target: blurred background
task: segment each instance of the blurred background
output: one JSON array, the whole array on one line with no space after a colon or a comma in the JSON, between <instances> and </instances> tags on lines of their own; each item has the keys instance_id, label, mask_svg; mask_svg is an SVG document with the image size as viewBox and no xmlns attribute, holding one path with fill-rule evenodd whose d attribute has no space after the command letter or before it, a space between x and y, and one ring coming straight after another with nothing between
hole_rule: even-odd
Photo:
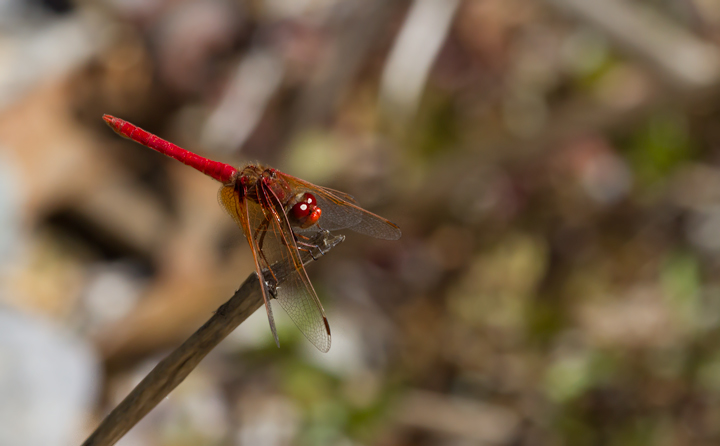
<instances>
[{"instance_id":1,"label":"blurred background","mask_svg":"<svg viewBox=\"0 0 720 446\"><path fill-rule=\"evenodd\" d=\"M249 445L706 445L720 443L720 25L719 0L0 0L0 445L59 446L78 444L153 366L210 317L254 269L242 232L216 203L217 183L193 170L113 134L100 117L112 113L197 153L235 165L257 160L314 183L348 192L367 208L400 224L404 237L395 243L349 233L346 242L307 268L334 330L331 352L319 353L278 309L281 349L274 345L263 310L254 314L200 364L197 370L118 444L126 446Z\"/></svg>"}]
</instances>

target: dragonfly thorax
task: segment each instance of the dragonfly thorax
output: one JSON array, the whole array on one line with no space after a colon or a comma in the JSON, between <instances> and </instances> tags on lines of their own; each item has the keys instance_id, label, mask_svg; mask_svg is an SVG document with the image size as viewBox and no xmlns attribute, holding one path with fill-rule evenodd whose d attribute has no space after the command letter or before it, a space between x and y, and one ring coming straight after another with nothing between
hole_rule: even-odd
<instances>
[{"instance_id":1,"label":"dragonfly thorax","mask_svg":"<svg viewBox=\"0 0 720 446\"><path fill-rule=\"evenodd\" d=\"M270 168L266 168L259 165L249 164L243 168L236 180L236 189L240 191L244 191L244 195L249 199L255 202L269 205L266 194L271 193L286 207L293 196L290 186L284 179L277 175L277 170Z\"/></svg>"}]
</instances>

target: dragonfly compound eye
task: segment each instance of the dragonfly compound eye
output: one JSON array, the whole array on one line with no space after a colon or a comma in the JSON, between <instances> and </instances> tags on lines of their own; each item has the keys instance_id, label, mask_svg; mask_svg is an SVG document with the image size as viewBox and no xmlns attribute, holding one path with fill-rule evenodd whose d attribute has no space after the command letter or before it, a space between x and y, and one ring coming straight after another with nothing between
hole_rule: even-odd
<instances>
[{"instance_id":1,"label":"dragonfly compound eye","mask_svg":"<svg viewBox=\"0 0 720 446\"><path fill-rule=\"evenodd\" d=\"M320 218L322 211L317 205L317 201L313 195L309 193L304 193L298 196L298 200L291 208L289 214L290 219L294 226L297 226L303 229L313 226Z\"/></svg>"}]
</instances>

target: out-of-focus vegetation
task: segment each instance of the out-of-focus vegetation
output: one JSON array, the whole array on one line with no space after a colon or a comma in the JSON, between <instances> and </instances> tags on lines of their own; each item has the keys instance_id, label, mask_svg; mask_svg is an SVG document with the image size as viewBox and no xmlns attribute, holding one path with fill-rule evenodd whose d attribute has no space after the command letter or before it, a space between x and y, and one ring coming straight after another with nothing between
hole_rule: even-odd
<instances>
[{"instance_id":1,"label":"out-of-focus vegetation","mask_svg":"<svg viewBox=\"0 0 720 446\"><path fill-rule=\"evenodd\" d=\"M191 150L235 165L258 160L306 180L352 193L363 206L398 223L404 231L400 242L374 240L349 232L346 242L307 268L333 326L333 347L327 356L314 351L288 319L278 314L281 349L275 348L264 313L259 311L208 357L194 373L120 443L124 445L601 445L707 445L720 443L720 83L720 4L711 0L545 0L154 0L140 1L0 0L0 445L77 445L169 349L174 348L226 301L254 267L245 240L216 203L216 184L191 169L117 136L101 120L102 113L114 114Z\"/></svg>"}]
</instances>

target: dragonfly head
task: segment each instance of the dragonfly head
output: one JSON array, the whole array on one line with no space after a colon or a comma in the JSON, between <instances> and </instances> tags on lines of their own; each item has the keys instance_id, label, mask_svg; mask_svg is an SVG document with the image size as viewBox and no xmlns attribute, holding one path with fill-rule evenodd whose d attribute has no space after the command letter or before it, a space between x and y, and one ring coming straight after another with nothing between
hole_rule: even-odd
<instances>
[{"instance_id":1,"label":"dragonfly head","mask_svg":"<svg viewBox=\"0 0 720 446\"><path fill-rule=\"evenodd\" d=\"M304 229L308 228L316 224L320 218L322 213L321 209L317 205L317 201L314 195L306 192L296 195L291 202L291 206L288 213L288 217L292 225Z\"/></svg>"}]
</instances>

